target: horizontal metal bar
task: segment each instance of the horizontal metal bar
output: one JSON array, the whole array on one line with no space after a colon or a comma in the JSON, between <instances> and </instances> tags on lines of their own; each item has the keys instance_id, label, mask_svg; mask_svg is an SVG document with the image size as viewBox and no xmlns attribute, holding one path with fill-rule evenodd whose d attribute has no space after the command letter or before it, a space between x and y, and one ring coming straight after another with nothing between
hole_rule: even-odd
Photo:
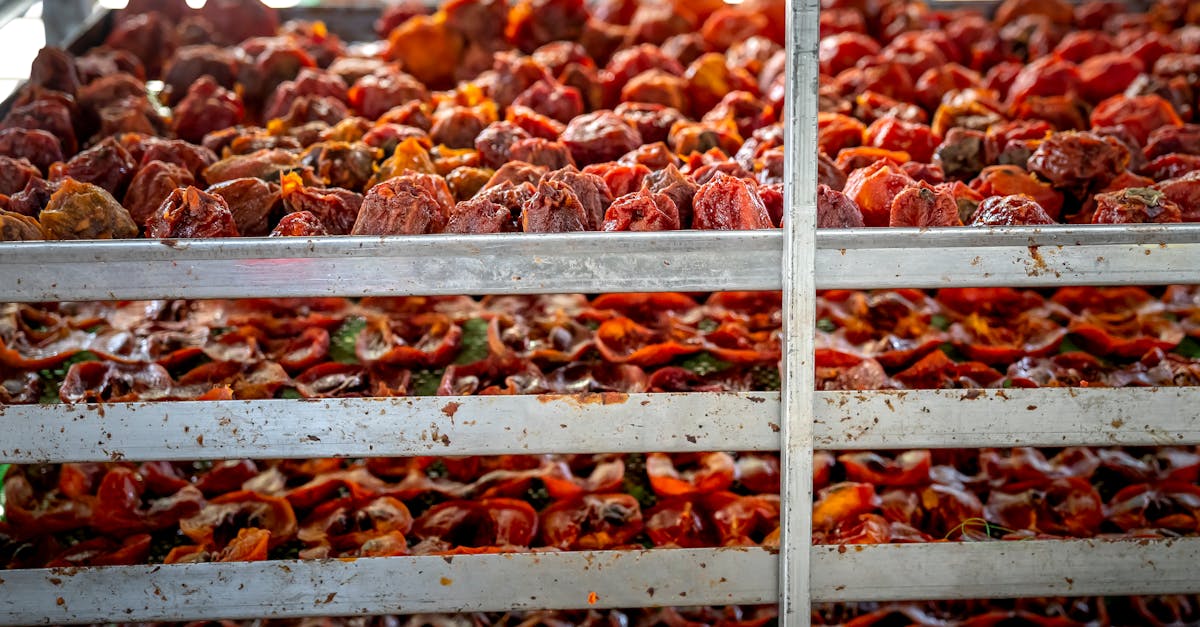
<instances>
[{"instance_id":1,"label":"horizontal metal bar","mask_svg":"<svg viewBox=\"0 0 1200 627\"><path fill-rule=\"evenodd\" d=\"M1200 387L1168 387L1160 388L1060 388L973 390L926 390L870 392L818 392L814 412L817 449L856 449L1096 446L1146 446L1200 444Z\"/></svg>"},{"instance_id":2,"label":"horizontal metal bar","mask_svg":"<svg viewBox=\"0 0 1200 627\"><path fill-rule=\"evenodd\" d=\"M1200 223L1168 227L1148 225L1127 226L1097 225L1078 227L1017 227L987 230L971 228L837 230L818 233L817 284L819 289L930 288L961 286L1055 287L1065 285L1092 285L1200 283Z\"/></svg>"},{"instance_id":3,"label":"horizontal metal bar","mask_svg":"<svg viewBox=\"0 0 1200 627\"><path fill-rule=\"evenodd\" d=\"M192 240L141 240L55 243L27 242L0 244L0 292L7 301L115 300L119 299L427 295L602 292L699 291L779 289L781 238L775 231L710 233L693 232L663 233L365 237Z\"/></svg>"},{"instance_id":4,"label":"horizontal metal bar","mask_svg":"<svg viewBox=\"0 0 1200 627\"><path fill-rule=\"evenodd\" d=\"M350 399L130 403L97 405L37 405L0 407L0 462L22 463L115 460L185 460L231 458L282 458L618 452L673 452L723 450L735 444L738 450L779 450L779 393L701 393L635 394L600 393L577 395L430 397Z\"/></svg>"},{"instance_id":5,"label":"horizontal metal bar","mask_svg":"<svg viewBox=\"0 0 1200 627\"><path fill-rule=\"evenodd\" d=\"M564 552L434 557L363 558L356 560L289 561L0 571L0 624L49 624L90 622L225 619L536 609L558 609L775 603L776 570L769 568L776 558L763 549L668 549L644 551Z\"/></svg>"},{"instance_id":6,"label":"horizontal metal bar","mask_svg":"<svg viewBox=\"0 0 1200 627\"><path fill-rule=\"evenodd\" d=\"M0 244L0 292L5 300L26 302L171 298L202 298L596 292L615 291L700 291L781 289L782 232L778 231L718 232L689 231L666 233L602 233L523 235L360 237L188 240L136 240L93 242L20 242ZM996 285L1023 286L1200 283L1200 224L1119 226L823 230L817 233L818 289Z\"/></svg>"},{"instance_id":7,"label":"horizontal metal bar","mask_svg":"<svg viewBox=\"0 0 1200 627\"><path fill-rule=\"evenodd\" d=\"M334 457L621 452L762 451L780 450L779 392L446 397L188 402L0 407L0 462L27 463L76 461ZM1190 445L1200 443L1200 387L1111 389L1081 388L817 392L814 413L815 446L825 450L1021 446Z\"/></svg>"},{"instance_id":8,"label":"horizontal metal bar","mask_svg":"<svg viewBox=\"0 0 1200 627\"><path fill-rule=\"evenodd\" d=\"M760 548L548 553L443 557L410 557L0 571L0 623L22 624L120 621L227 619L434 612L773 603L777 598L778 555ZM836 546L815 546L811 554L813 602L1200 593L1200 537L1169 540L1106 541L1083 540Z\"/></svg>"},{"instance_id":9,"label":"horizontal metal bar","mask_svg":"<svg viewBox=\"0 0 1200 627\"><path fill-rule=\"evenodd\" d=\"M1200 537L1163 540L1045 540L845 546L814 546L812 600L832 602L1007 598L1055 596L1089 596L1200 593Z\"/></svg>"}]
</instances>

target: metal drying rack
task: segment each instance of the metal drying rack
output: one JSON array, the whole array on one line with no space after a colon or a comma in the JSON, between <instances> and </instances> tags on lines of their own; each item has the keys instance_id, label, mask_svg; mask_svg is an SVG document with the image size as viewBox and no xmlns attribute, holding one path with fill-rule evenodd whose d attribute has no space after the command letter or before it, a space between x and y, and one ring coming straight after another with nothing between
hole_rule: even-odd
<instances>
[{"instance_id":1,"label":"metal drying rack","mask_svg":"<svg viewBox=\"0 0 1200 627\"><path fill-rule=\"evenodd\" d=\"M811 602L1200 593L1200 538L1128 541L1081 540L840 546L811 545L813 449L892 449L925 447L1183 445L1200 444L1200 388L955 390L813 392L814 290L832 288L1090 285L1200 283L1200 225L815 231L818 2L793 0L789 6L786 202L791 209L785 230L775 232L531 235L0 244L0 293L9 301L640 291L783 290L786 321L783 393L674 394L231 401L1 407L2 462L38 462L593 452L782 451L784 471L781 551L753 548L666 549L98 567L18 570L0 572L0 623L41 623L182 620L681 605L780 604L782 625L808 625Z\"/></svg>"}]
</instances>

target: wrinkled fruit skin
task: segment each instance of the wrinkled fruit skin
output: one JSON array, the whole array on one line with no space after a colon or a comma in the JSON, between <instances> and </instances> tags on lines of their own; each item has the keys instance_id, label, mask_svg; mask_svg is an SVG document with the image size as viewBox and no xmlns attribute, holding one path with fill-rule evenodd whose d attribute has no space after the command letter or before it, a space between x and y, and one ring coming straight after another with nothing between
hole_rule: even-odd
<instances>
[{"instance_id":1,"label":"wrinkled fruit skin","mask_svg":"<svg viewBox=\"0 0 1200 627\"><path fill-rule=\"evenodd\" d=\"M768 229L773 227L767 209L760 198L746 181L723 173L718 173L714 178L700 187L693 198L693 228L707 230L739 230Z\"/></svg>"},{"instance_id":2,"label":"wrinkled fruit skin","mask_svg":"<svg viewBox=\"0 0 1200 627\"><path fill-rule=\"evenodd\" d=\"M843 193L820 183L817 194L817 228L859 228L865 226L861 211L855 203Z\"/></svg>"},{"instance_id":3,"label":"wrinkled fruit skin","mask_svg":"<svg viewBox=\"0 0 1200 627\"><path fill-rule=\"evenodd\" d=\"M40 214L39 219L46 239L65 240L116 239L136 237L138 228L128 211L123 207L106 191L98 186L69 179L65 179Z\"/></svg>"},{"instance_id":4,"label":"wrinkled fruit skin","mask_svg":"<svg viewBox=\"0 0 1200 627\"><path fill-rule=\"evenodd\" d=\"M316 216L309 212L304 211L285 215L270 233L269 237L309 237L330 235Z\"/></svg>"},{"instance_id":5,"label":"wrinkled fruit skin","mask_svg":"<svg viewBox=\"0 0 1200 627\"><path fill-rule=\"evenodd\" d=\"M267 235L270 230L269 221L273 212L280 208L281 198L279 186L256 178L239 178L215 184L206 189L207 193L221 197L227 204L234 218L238 231L242 236L253 237Z\"/></svg>"},{"instance_id":6,"label":"wrinkled fruit skin","mask_svg":"<svg viewBox=\"0 0 1200 627\"><path fill-rule=\"evenodd\" d=\"M146 222L146 237L159 238L196 238L237 237L238 233L236 223L228 205L222 197L190 186L185 188L178 188L169 195L159 208Z\"/></svg>"},{"instance_id":7,"label":"wrinkled fruit skin","mask_svg":"<svg viewBox=\"0 0 1200 627\"><path fill-rule=\"evenodd\" d=\"M1095 195L1097 208L1093 216L1093 222L1098 224L1157 223L1176 223L1181 222L1182 213L1180 207L1170 200L1161 192L1147 188L1128 188L1123 190Z\"/></svg>"},{"instance_id":8,"label":"wrinkled fruit skin","mask_svg":"<svg viewBox=\"0 0 1200 627\"><path fill-rule=\"evenodd\" d=\"M1035 200L1025 195L991 196L980 203L971 222L972 226L1005 226L1054 224L1055 222Z\"/></svg>"},{"instance_id":9,"label":"wrinkled fruit skin","mask_svg":"<svg viewBox=\"0 0 1200 627\"><path fill-rule=\"evenodd\" d=\"M586 231L591 221L587 211L572 187L566 183L556 180L545 180L538 185L536 193L525 203L520 219L521 231L528 233L554 233Z\"/></svg>"},{"instance_id":10,"label":"wrinkled fruit skin","mask_svg":"<svg viewBox=\"0 0 1200 627\"><path fill-rule=\"evenodd\" d=\"M674 202L667 195L660 193L653 193L645 189L638 192L629 193L618 198L608 207L602 227L603 231L659 231L676 230L680 228L679 214Z\"/></svg>"},{"instance_id":11,"label":"wrinkled fruit skin","mask_svg":"<svg viewBox=\"0 0 1200 627\"><path fill-rule=\"evenodd\" d=\"M404 175L379 183L366 194L351 232L354 235L412 235L443 232L447 219L446 210L428 184L422 181L418 175Z\"/></svg>"}]
</instances>

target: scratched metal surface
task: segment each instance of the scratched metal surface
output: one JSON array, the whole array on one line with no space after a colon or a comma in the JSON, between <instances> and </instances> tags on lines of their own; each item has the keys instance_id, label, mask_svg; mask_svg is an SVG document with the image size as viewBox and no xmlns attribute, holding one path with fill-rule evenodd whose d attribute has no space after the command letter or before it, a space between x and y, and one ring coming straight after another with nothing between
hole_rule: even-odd
<instances>
[{"instance_id":1,"label":"scratched metal surface","mask_svg":"<svg viewBox=\"0 0 1200 627\"><path fill-rule=\"evenodd\" d=\"M490 397L411 397L403 398L130 403L100 405L0 406L0 463L34 463L76 461L221 459L624 452L766 451L780 449L780 393L744 393L603 394ZM1034 446L1151 446L1200 444L1200 387L1119 389L1073 388L851 392L817 392L812 418L815 448L828 450Z\"/></svg>"},{"instance_id":2,"label":"scratched metal surface","mask_svg":"<svg viewBox=\"0 0 1200 627\"><path fill-rule=\"evenodd\" d=\"M140 240L54 243L22 242L0 244L0 294L12 302L170 298L202 298L656 291L781 290L783 235L780 231L726 232L690 232L665 233L359 237L198 240ZM1148 225L1120 226L829 230L816 233L816 285L817 289L973 286L1035 286L1200 283L1200 223L1167 227Z\"/></svg>"},{"instance_id":3,"label":"scratched metal surface","mask_svg":"<svg viewBox=\"0 0 1200 627\"><path fill-rule=\"evenodd\" d=\"M528 609L770 603L776 601L778 556L769 550L736 548L424 557L50 569L0 572L0 624L48 624L102 622L118 617L123 621L188 620ZM1082 540L834 546L814 546L811 551L813 602L911 600L1196 593L1200 590L1200 538L1167 540L1117 541Z\"/></svg>"}]
</instances>

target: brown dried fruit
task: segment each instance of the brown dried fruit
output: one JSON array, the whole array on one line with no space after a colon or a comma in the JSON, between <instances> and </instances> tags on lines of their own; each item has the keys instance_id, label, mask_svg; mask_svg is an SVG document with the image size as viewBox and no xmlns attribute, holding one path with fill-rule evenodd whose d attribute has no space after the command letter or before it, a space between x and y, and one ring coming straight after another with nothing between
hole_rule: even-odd
<instances>
[{"instance_id":1,"label":"brown dried fruit","mask_svg":"<svg viewBox=\"0 0 1200 627\"><path fill-rule=\"evenodd\" d=\"M191 186L174 190L163 202L159 208L146 222L146 237L159 238L191 238L238 237L238 232L233 215L225 201L222 197L204 192Z\"/></svg>"},{"instance_id":2,"label":"brown dried fruit","mask_svg":"<svg viewBox=\"0 0 1200 627\"><path fill-rule=\"evenodd\" d=\"M116 239L136 237L139 229L127 210L123 207L102 187L65 178L61 183L58 190L52 194L46 208L41 211L39 218L46 239L63 240Z\"/></svg>"}]
</instances>

